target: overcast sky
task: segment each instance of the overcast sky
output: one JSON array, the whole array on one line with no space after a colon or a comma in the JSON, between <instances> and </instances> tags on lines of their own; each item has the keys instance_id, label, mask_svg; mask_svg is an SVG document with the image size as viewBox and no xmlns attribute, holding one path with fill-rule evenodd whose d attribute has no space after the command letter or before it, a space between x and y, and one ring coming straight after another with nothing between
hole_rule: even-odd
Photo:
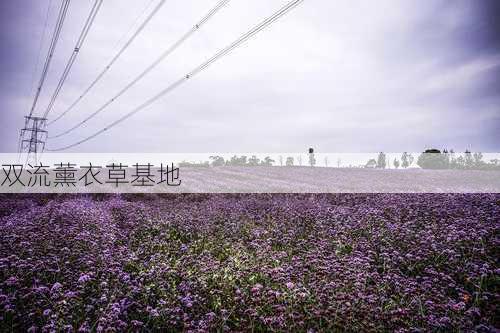
<instances>
[{"instance_id":1,"label":"overcast sky","mask_svg":"<svg viewBox=\"0 0 500 333\"><path fill-rule=\"evenodd\" d=\"M141 112L102 135L70 150L74 152L300 152L311 146L322 152L420 151L427 147L494 152L500 151L500 54L499 0L416 0L412 1L390 0L305 0L302 4L272 26L194 78ZM48 147L55 148L75 142L97 131L184 75L258 22L285 4L286 0L233 0L198 32L129 92L84 126L60 139L49 140ZM29 112L42 63L35 72L49 0L2 0L0 4L0 152L15 152L23 117ZM110 71L77 107L49 128L50 134L57 134L71 127L94 111L139 73L214 6L217 0L167 0L161 10ZM151 0L105 0L96 20L49 118L54 118L77 98L117 51L126 32L133 33L139 15ZM72 51L93 1L72 0L36 114L42 113ZM53 0L49 12L49 24L41 52L40 63L44 60L61 0ZM160 0L152 0L148 11Z\"/></svg>"}]
</instances>

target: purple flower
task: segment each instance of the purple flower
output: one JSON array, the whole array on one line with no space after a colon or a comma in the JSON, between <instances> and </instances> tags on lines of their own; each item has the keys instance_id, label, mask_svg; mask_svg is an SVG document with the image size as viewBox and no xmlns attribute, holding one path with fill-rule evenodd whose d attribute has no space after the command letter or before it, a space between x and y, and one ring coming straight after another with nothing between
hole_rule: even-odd
<instances>
[{"instance_id":1,"label":"purple flower","mask_svg":"<svg viewBox=\"0 0 500 333\"><path fill-rule=\"evenodd\" d=\"M459 302L457 303L452 305L452 308L456 311L460 311L464 310L466 306L464 302Z\"/></svg>"},{"instance_id":2,"label":"purple flower","mask_svg":"<svg viewBox=\"0 0 500 333\"><path fill-rule=\"evenodd\" d=\"M87 274L83 274L79 277L78 282L78 283L83 284L84 284L91 280L91 277Z\"/></svg>"},{"instance_id":3,"label":"purple flower","mask_svg":"<svg viewBox=\"0 0 500 333\"><path fill-rule=\"evenodd\" d=\"M252 289L251 288L252 293L256 293L260 292L260 290L264 287L260 284L258 283L254 285Z\"/></svg>"},{"instance_id":4,"label":"purple flower","mask_svg":"<svg viewBox=\"0 0 500 333\"><path fill-rule=\"evenodd\" d=\"M191 297L189 296L190 295L186 296L182 298L181 297L181 301L185 307L190 308L194 305L193 304Z\"/></svg>"},{"instance_id":5,"label":"purple flower","mask_svg":"<svg viewBox=\"0 0 500 333\"><path fill-rule=\"evenodd\" d=\"M17 277L13 276L12 276L8 278L5 282L7 286L13 286L17 285L18 281Z\"/></svg>"},{"instance_id":6,"label":"purple flower","mask_svg":"<svg viewBox=\"0 0 500 333\"><path fill-rule=\"evenodd\" d=\"M443 326L447 326L448 325L451 323L451 319L449 317L445 316L439 319L439 323Z\"/></svg>"},{"instance_id":7,"label":"purple flower","mask_svg":"<svg viewBox=\"0 0 500 333\"><path fill-rule=\"evenodd\" d=\"M58 282L54 283L50 290L51 293L56 293L62 288L62 284Z\"/></svg>"},{"instance_id":8,"label":"purple flower","mask_svg":"<svg viewBox=\"0 0 500 333\"><path fill-rule=\"evenodd\" d=\"M0 269L4 278L0 284L0 322L11 322L19 330L68 331L80 324L79 332L150 331L157 327L169 327L191 332L225 330L244 331L251 327L272 331L322 332L334 327L341 331L392 331L396 332L450 330L469 332L494 330L496 292L494 280L499 273L494 255L499 243L500 194L347 194L337 195L311 194L211 195L147 196L147 200L126 195L94 200L88 196L9 198L0 196ZM26 200L33 202L22 209L11 209Z\"/></svg>"},{"instance_id":9,"label":"purple flower","mask_svg":"<svg viewBox=\"0 0 500 333\"><path fill-rule=\"evenodd\" d=\"M160 315L157 309L153 308L149 306L148 306L146 310L149 312L150 316L155 317L159 317Z\"/></svg>"},{"instance_id":10,"label":"purple flower","mask_svg":"<svg viewBox=\"0 0 500 333\"><path fill-rule=\"evenodd\" d=\"M86 321L79 327L78 332L81 333L87 333L91 331L91 328L88 322Z\"/></svg>"}]
</instances>

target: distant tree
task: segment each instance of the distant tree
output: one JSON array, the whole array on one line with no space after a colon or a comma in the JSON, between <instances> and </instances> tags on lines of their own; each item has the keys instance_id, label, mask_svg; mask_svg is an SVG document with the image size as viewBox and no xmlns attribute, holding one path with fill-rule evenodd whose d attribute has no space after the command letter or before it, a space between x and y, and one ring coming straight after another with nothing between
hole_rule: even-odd
<instances>
[{"instance_id":1,"label":"distant tree","mask_svg":"<svg viewBox=\"0 0 500 333\"><path fill-rule=\"evenodd\" d=\"M182 161L178 163L179 168L180 167L209 167L209 162L207 161L192 162L186 161Z\"/></svg>"},{"instance_id":2,"label":"distant tree","mask_svg":"<svg viewBox=\"0 0 500 333\"><path fill-rule=\"evenodd\" d=\"M286 158L286 166L293 166L294 164L294 158L289 156L289 157Z\"/></svg>"},{"instance_id":3,"label":"distant tree","mask_svg":"<svg viewBox=\"0 0 500 333\"><path fill-rule=\"evenodd\" d=\"M377 161L375 159L371 159L366 163L365 168L376 168L377 166Z\"/></svg>"},{"instance_id":4,"label":"distant tree","mask_svg":"<svg viewBox=\"0 0 500 333\"><path fill-rule=\"evenodd\" d=\"M316 161L314 153L309 153L309 164L312 168L314 165L315 167Z\"/></svg>"},{"instance_id":5,"label":"distant tree","mask_svg":"<svg viewBox=\"0 0 500 333\"><path fill-rule=\"evenodd\" d=\"M413 164L414 160L414 156L410 154L408 156L409 167L410 166Z\"/></svg>"},{"instance_id":6,"label":"distant tree","mask_svg":"<svg viewBox=\"0 0 500 333\"><path fill-rule=\"evenodd\" d=\"M386 155L382 152L380 152L377 159L377 168L384 169L386 168Z\"/></svg>"},{"instance_id":7,"label":"distant tree","mask_svg":"<svg viewBox=\"0 0 500 333\"><path fill-rule=\"evenodd\" d=\"M247 156L239 156L233 155L229 161L226 161L226 165L233 166L245 166L247 163Z\"/></svg>"},{"instance_id":8,"label":"distant tree","mask_svg":"<svg viewBox=\"0 0 500 333\"><path fill-rule=\"evenodd\" d=\"M453 149L450 149L449 156L449 168L454 169L458 169L458 165L456 155L455 157L455 153Z\"/></svg>"},{"instance_id":9,"label":"distant tree","mask_svg":"<svg viewBox=\"0 0 500 333\"><path fill-rule=\"evenodd\" d=\"M449 169L451 161L450 156L450 154L447 149L443 149L444 160L445 164L445 168L448 169Z\"/></svg>"},{"instance_id":10,"label":"distant tree","mask_svg":"<svg viewBox=\"0 0 500 333\"><path fill-rule=\"evenodd\" d=\"M397 169L399 168L400 164L399 160L398 160L395 158L393 162L394 167Z\"/></svg>"},{"instance_id":11,"label":"distant tree","mask_svg":"<svg viewBox=\"0 0 500 333\"><path fill-rule=\"evenodd\" d=\"M408 168L409 166L409 156L407 152L403 152L402 156L401 157L401 164L402 168Z\"/></svg>"},{"instance_id":12,"label":"distant tree","mask_svg":"<svg viewBox=\"0 0 500 333\"><path fill-rule=\"evenodd\" d=\"M213 161L211 163L214 167L218 166L222 166L225 165L225 161L223 157L219 156L210 156L209 159Z\"/></svg>"},{"instance_id":13,"label":"distant tree","mask_svg":"<svg viewBox=\"0 0 500 333\"><path fill-rule=\"evenodd\" d=\"M478 169L483 169L486 163L482 160L483 156L484 155L480 152L477 152L473 154L474 163L474 167Z\"/></svg>"},{"instance_id":14,"label":"distant tree","mask_svg":"<svg viewBox=\"0 0 500 333\"><path fill-rule=\"evenodd\" d=\"M474 167L475 169L486 170L500 170L500 161L498 158L492 159L488 162L483 161L483 154L480 152L478 152L473 154L474 162Z\"/></svg>"},{"instance_id":15,"label":"distant tree","mask_svg":"<svg viewBox=\"0 0 500 333\"><path fill-rule=\"evenodd\" d=\"M469 150L466 150L464 154L464 160L465 168L468 169L472 169L474 166L474 162L472 154Z\"/></svg>"},{"instance_id":16,"label":"distant tree","mask_svg":"<svg viewBox=\"0 0 500 333\"><path fill-rule=\"evenodd\" d=\"M486 166L486 168L494 170L500 170L500 159L496 158L494 159L490 159L490 164L489 162Z\"/></svg>"},{"instance_id":17,"label":"distant tree","mask_svg":"<svg viewBox=\"0 0 500 333\"><path fill-rule=\"evenodd\" d=\"M260 159L258 158L254 155L253 156L252 155L248 161L248 165L251 166L258 166L260 163Z\"/></svg>"},{"instance_id":18,"label":"distant tree","mask_svg":"<svg viewBox=\"0 0 500 333\"><path fill-rule=\"evenodd\" d=\"M437 149L427 149L418 157L417 164L423 169L443 169L447 168L447 156L441 153L441 151Z\"/></svg>"},{"instance_id":19,"label":"distant tree","mask_svg":"<svg viewBox=\"0 0 500 333\"><path fill-rule=\"evenodd\" d=\"M266 166L272 166L275 161L268 156L267 155L261 163L261 165Z\"/></svg>"}]
</instances>

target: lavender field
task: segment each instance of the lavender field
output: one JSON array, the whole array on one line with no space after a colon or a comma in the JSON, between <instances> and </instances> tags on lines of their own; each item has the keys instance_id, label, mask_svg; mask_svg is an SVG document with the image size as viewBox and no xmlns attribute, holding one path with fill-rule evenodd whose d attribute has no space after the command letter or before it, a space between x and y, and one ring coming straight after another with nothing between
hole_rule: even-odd
<instances>
[{"instance_id":1,"label":"lavender field","mask_svg":"<svg viewBox=\"0 0 500 333\"><path fill-rule=\"evenodd\" d=\"M159 331L368 331L376 332L461 331L490 332L500 329L499 292L500 194L178 194L174 195L65 195L1 196L0 202L0 331L63 332Z\"/></svg>"}]
</instances>

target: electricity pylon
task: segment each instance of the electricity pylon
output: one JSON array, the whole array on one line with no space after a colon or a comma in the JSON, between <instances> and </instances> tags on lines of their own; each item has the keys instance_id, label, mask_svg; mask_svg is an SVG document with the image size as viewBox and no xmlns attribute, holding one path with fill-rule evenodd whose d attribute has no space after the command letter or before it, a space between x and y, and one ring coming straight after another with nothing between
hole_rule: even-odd
<instances>
[{"instance_id":1,"label":"electricity pylon","mask_svg":"<svg viewBox=\"0 0 500 333\"><path fill-rule=\"evenodd\" d=\"M43 151L47 137L47 131L43 129L45 128L47 119L46 118L30 116L25 116L25 124L23 129L21 129L20 138L20 152L26 154L26 164L30 164L34 165L38 163L39 156Z\"/></svg>"}]
</instances>

